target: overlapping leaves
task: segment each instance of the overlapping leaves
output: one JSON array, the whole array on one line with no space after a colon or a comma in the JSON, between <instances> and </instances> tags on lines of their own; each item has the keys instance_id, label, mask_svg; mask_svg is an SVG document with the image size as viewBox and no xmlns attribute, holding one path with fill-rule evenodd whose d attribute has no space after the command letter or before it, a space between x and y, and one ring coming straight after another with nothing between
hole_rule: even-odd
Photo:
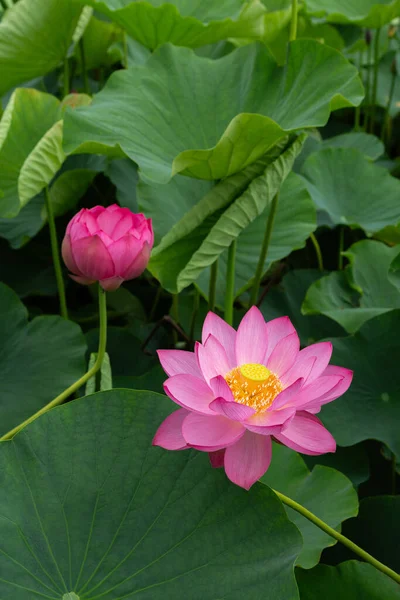
<instances>
[{"instance_id":1,"label":"overlapping leaves","mask_svg":"<svg viewBox=\"0 0 400 600\"><path fill-rule=\"evenodd\" d=\"M115 73L90 107L65 114L64 143L66 152L101 152L121 156L121 150L139 165L143 178L165 184L174 174L181 173L202 179L217 180L238 172L256 161L291 130L321 125L327 121L330 110L359 103L364 93L356 70L336 51L311 40L300 40L291 44L287 65L284 69L278 67L266 49L259 45L253 44L240 48L220 59L212 61L195 55L192 50L166 45L158 49L144 65L132 67L123 72Z\"/></svg>"},{"instance_id":2,"label":"overlapping leaves","mask_svg":"<svg viewBox=\"0 0 400 600\"><path fill-rule=\"evenodd\" d=\"M102 13L122 27L131 36L145 46L153 50L166 42L181 46L196 47L214 43L220 40L232 37L241 38L258 39L262 37L264 30L264 19L265 8L259 0L224 0L217 2L210 0L195 1L189 0L170 0L166 2L158 0L137 1L127 0L85 0L85 4L89 4L99 12Z\"/></svg>"}]
</instances>

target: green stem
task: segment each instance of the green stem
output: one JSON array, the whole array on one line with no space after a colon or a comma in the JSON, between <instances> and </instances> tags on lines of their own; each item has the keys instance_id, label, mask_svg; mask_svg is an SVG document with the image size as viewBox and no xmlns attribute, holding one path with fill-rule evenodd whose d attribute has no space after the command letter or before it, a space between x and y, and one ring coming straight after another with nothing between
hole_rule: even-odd
<instances>
[{"instance_id":1,"label":"green stem","mask_svg":"<svg viewBox=\"0 0 400 600\"><path fill-rule=\"evenodd\" d=\"M378 86L379 64L379 39L381 30L379 27L376 31L374 42L374 63L373 78L372 99L371 97L372 105L371 117L370 128L370 132L373 133L374 131L375 118L377 95Z\"/></svg>"},{"instance_id":2,"label":"green stem","mask_svg":"<svg viewBox=\"0 0 400 600\"><path fill-rule=\"evenodd\" d=\"M391 487L392 487L391 491L392 495L396 495L396 483L397 475L396 471L397 463L396 455L392 452L391 463L391 476L392 474L391 481Z\"/></svg>"},{"instance_id":3,"label":"green stem","mask_svg":"<svg viewBox=\"0 0 400 600\"><path fill-rule=\"evenodd\" d=\"M84 41L82 37L79 41L79 46L81 62L81 67L83 79L84 87L84 91L87 95L91 94L86 66L86 59L85 54Z\"/></svg>"},{"instance_id":4,"label":"green stem","mask_svg":"<svg viewBox=\"0 0 400 600\"><path fill-rule=\"evenodd\" d=\"M322 253L320 247L319 243L314 233L310 233L310 238L314 247L316 254L318 263L318 267L320 271L324 270Z\"/></svg>"},{"instance_id":5,"label":"green stem","mask_svg":"<svg viewBox=\"0 0 400 600\"><path fill-rule=\"evenodd\" d=\"M200 302L200 296L198 288L194 286L193 308L191 318L190 331L189 335L191 342L194 340L195 328L196 322L196 318L199 310Z\"/></svg>"},{"instance_id":6,"label":"green stem","mask_svg":"<svg viewBox=\"0 0 400 600\"><path fill-rule=\"evenodd\" d=\"M389 142L389 131L390 115L390 111L393 99L395 89L397 73L396 70L395 65L392 65L391 72L391 81L389 95L387 105L386 104L384 119L381 134L381 139L383 143Z\"/></svg>"},{"instance_id":7,"label":"green stem","mask_svg":"<svg viewBox=\"0 0 400 600\"><path fill-rule=\"evenodd\" d=\"M46 208L50 233L51 246L53 263L55 272L59 298L60 308L60 313L63 318L68 319L68 313L66 301L64 279L63 280L62 270L59 251L59 247L52 203L51 202L48 185L46 186L45 191Z\"/></svg>"},{"instance_id":8,"label":"green stem","mask_svg":"<svg viewBox=\"0 0 400 600\"><path fill-rule=\"evenodd\" d=\"M296 0L292 0L292 12L291 17L290 32L289 41L293 41L296 40L297 32L297 25L298 5L298 1Z\"/></svg>"},{"instance_id":9,"label":"green stem","mask_svg":"<svg viewBox=\"0 0 400 600\"><path fill-rule=\"evenodd\" d=\"M355 122L354 127L355 131L360 131L361 129L361 102L355 109ZM358 69L361 80L362 78L362 52L360 49L358 57Z\"/></svg>"},{"instance_id":10,"label":"green stem","mask_svg":"<svg viewBox=\"0 0 400 600\"><path fill-rule=\"evenodd\" d=\"M282 502L299 513L313 523L323 531L344 545L356 554L382 572L398 583L400 583L400 575L376 559L346 537L332 528L307 509L295 501L275 490L273 490Z\"/></svg>"},{"instance_id":11,"label":"green stem","mask_svg":"<svg viewBox=\"0 0 400 600\"><path fill-rule=\"evenodd\" d=\"M209 288L208 301L208 311L214 311L216 299L216 289L218 270L218 259L211 265L210 274Z\"/></svg>"},{"instance_id":12,"label":"green stem","mask_svg":"<svg viewBox=\"0 0 400 600\"><path fill-rule=\"evenodd\" d=\"M69 61L68 57L66 57L64 63L63 84L63 97L65 97L69 94L70 88L70 78Z\"/></svg>"},{"instance_id":13,"label":"green stem","mask_svg":"<svg viewBox=\"0 0 400 600\"><path fill-rule=\"evenodd\" d=\"M338 265L338 269L341 270L343 269L343 258L342 253L344 249L344 227L340 227L339 236L339 244Z\"/></svg>"},{"instance_id":14,"label":"green stem","mask_svg":"<svg viewBox=\"0 0 400 600\"><path fill-rule=\"evenodd\" d=\"M158 306L161 297L162 291L162 289L160 285L157 289L151 310L148 318L149 322L152 322L154 318L156 310Z\"/></svg>"},{"instance_id":15,"label":"green stem","mask_svg":"<svg viewBox=\"0 0 400 600\"><path fill-rule=\"evenodd\" d=\"M264 272L264 266L267 255L272 233L274 221L278 205L279 193L277 193L272 200L269 214L266 223L266 227L260 253L251 294L250 301L250 305L255 305L257 302L261 280Z\"/></svg>"},{"instance_id":16,"label":"green stem","mask_svg":"<svg viewBox=\"0 0 400 600\"><path fill-rule=\"evenodd\" d=\"M372 73L372 45L370 42L367 49L367 63L366 86L366 92L365 96L366 106L366 110L364 122L364 129L366 132L368 131L371 105Z\"/></svg>"},{"instance_id":17,"label":"green stem","mask_svg":"<svg viewBox=\"0 0 400 600\"><path fill-rule=\"evenodd\" d=\"M228 250L227 271L226 285L225 306L225 312L224 314L225 320L229 325L233 325L233 310L234 298L235 276L236 249L237 245L237 241L233 240Z\"/></svg>"},{"instance_id":18,"label":"green stem","mask_svg":"<svg viewBox=\"0 0 400 600\"><path fill-rule=\"evenodd\" d=\"M171 314L172 318L176 324L179 324L179 298L178 294L174 294L172 295L172 299ZM173 330L173 334L174 344L176 345L179 341L177 332L175 328Z\"/></svg>"},{"instance_id":19,"label":"green stem","mask_svg":"<svg viewBox=\"0 0 400 600\"><path fill-rule=\"evenodd\" d=\"M80 378L45 406L29 418L1 437L0 441L8 440L26 426L51 409L61 404L70 396L82 386L99 371L102 365L106 349L107 335L107 316L106 293L99 285L99 328L100 326L98 353L94 366L90 369Z\"/></svg>"}]
</instances>

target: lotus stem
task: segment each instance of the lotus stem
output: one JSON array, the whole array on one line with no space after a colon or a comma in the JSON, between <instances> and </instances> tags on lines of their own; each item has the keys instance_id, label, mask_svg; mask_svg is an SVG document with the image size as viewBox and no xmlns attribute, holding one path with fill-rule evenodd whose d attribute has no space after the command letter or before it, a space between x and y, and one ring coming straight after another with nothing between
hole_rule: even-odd
<instances>
[{"instance_id":1,"label":"lotus stem","mask_svg":"<svg viewBox=\"0 0 400 600\"><path fill-rule=\"evenodd\" d=\"M106 294L99 284L99 326L100 326L98 351L96 361L93 367L90 369L80 378L49 403L29 418L11 430L0 438L0 441L7 441L26 426L51 409L61 404L70 396L82 386L99 371L102 365L106 350L107 336L107 315Z\"/></svg>"},{"instance_id":2,"label":"lotus stem","mask_svg":"<svg viewBox=\"0 0 400 600\"><path fill-rule=\"evenodd\" d=\"M88 75L86 69L86 60L84 44L84 40L82 37L79 41L79 47L81 62L81 67L84 86L84 92L88 95L92 94L91 93L89 83Z\"/></svg>"},{"instance_id":3,"label":"lotus stem","mask_svg":"<svg viewBox=\"0 0 400 600\"><path fill-rule=\"evenodd\" d=\"M320 247L319 243L314 233L311 233L310 236L311 241L314 247L316 254L318 263L318 267L320 271L324 270L322 253Z\"/></svg>"},{"instance_id":4,"label":"lotus stem","mask_svg":"<svg viewBox=\"0 0 400 600\"><path fill-rule=\"evenodd\" d=\"M310 511L295 501L281 493L273 489L274 492L282 502L306 518L313 523L323 531L347 547L363 559L398 583L400 583L400 575L376 559L353 542L343 535L332 528L326 523L320 519Z\"/></svg>"},{"instance_id":5,"label":"lotus stem","mask_svg":"<svg viewBox=\"0 0 400 600\"><path fill-rule=\"evenodd\" d=\"M373 133L374 131L375 120L376 106L378 85L379 67L379 41L381 30L381 28L377 28L374 43L374 61L373 76L372 101L371 119L370 126L370 132Z\"/></svg>"},{"instance_id":6,"label":"lotus stem","mask_svg":"<svg viewBox=\"0 0 400 600\"><path fill-rule=\"evenodd\" d=\"M297 23L298 5L298 1L296 0L292 0L292 12L291 17L290 32L289 41L293 41L296 40L297 34Z\"/></svg>"},{"instance_id":7,"label":"lotus stem","mask_svg":"<svg viewBox=\"0 0 400 600\"><path fill-rule=\"evenodd\" d=\"M270 211L267 219L265 231L260 253L250 299L250 305L254 305L257 303L261 281L264 271L265 260L266 260L272 234L273 226L277 210L279 195L279 191L274 197L271 203Z\"/></svg>"},{"instance_id":8,"label":"lotus stem","mask_svg":"<svg viewBox=\"0 0 400 600\"><path fill-rule=\"evenodd\" d=\"M343 268L343 258L342 254L344 249L344 227L340 227L339 234L339 243L338 264L338 270L342 270Z\"/></svg>"},{"instance_id":9,"label":"lotus stem","mask_svg":"<svg viewBox=\"0 0 400 600\"><path fill-rule=\"evenodd\" d=\"M52 256L56 278L60 307L60 313L63 318L68 319L68 314L65 291L65 288L61 265L58 241L53 208L51 200L48 186L46 186L45 191L46 208L49 226Z\"/></svg>"},{"instance_id":10,"label":"lotus stem","mask_svg":"<svg viewBox=\"0 0 400 600\"><path fill-rule=\"evenodd\" d=\"M218 259L211 265L210 274L209 288L208 301L208 311L214 311L216 299L216 289L218 270Z\"/></svg>"},{"instance_id":11,"label":"lotus stem","mask_svg":"<svg viewBox=\"0 0 400 600\"><path fill-rule=\"evenodd\" d=\"M225 312L224 314L225 320L229 325L233 325L233 309L234 299L235 277L236 250L237 246L237 241L233 240L229 248L228 253L227 274L226 285L225 308Z\"/></svg>"},{"instance_id":12,"label":"lotus stem","mask_svg":"<svg viewBox=\"0 0 400 600\"><path fill-rule=\"evenodd\" d=\"M385 110L384 122L383 123L381 135L381 139L383 143L388 143L390 138L389 131L390 115L390 111L393 99L396 83L397 72L395 59L394 58L391 68L391 81L389 95L387 104Z\"/></svg>"}]
</instances>

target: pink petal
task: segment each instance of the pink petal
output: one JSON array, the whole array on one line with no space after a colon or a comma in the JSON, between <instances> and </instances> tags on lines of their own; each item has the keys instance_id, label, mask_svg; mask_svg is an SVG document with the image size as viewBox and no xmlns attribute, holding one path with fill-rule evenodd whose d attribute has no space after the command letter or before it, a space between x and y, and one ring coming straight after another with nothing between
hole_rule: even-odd
<instances>
[{"instance_id":1,"label":"pink petal","mask_svg":"<svg viewBox=\"0 0 400 600\"><path fill-rule=\"evenodd\" d=\"M327 376L340 378L339 382L327 392L320 396L313 402L305 404L303 408L308 411L314 412L318 412L321 406L336 399L345 393L348 389L352 381L353 373L351 370L341 367L337 367L333 365L329 365L325 370L321 378Z\"/></svg>"},{"instance_id":2,"label":"pink petal","mask_svg":"<svg viewBox=\"0 0 400 600\"><path fill-rule=\"evenodd\" d=\"M232 401L227 401L222 398L218 398L210 403L210 408L217 413L235 421L243 421L254 415L255 409L245 405Z\"/></svg>"},{"instance_id":3,"label":"pink petal","mask_svg":"<svg viewBox=\"0 0 400 600\"><path fill-rule=\"evenodd\" d=\"M269 357L266 365L272 372L280 378L285 373L292 367L299 353L300 343L297 333L295 332L280 340Z\"/></svg>"},{"instance_id":4,"label":"pink petal","mask_svg":"<svg viewBox=\"0 0 400 600\"><path fill-rule=\"evenodd\" d=\"M268 342L267 351L264 360L264 364L272 353L278 343L284 338L296 332L296 331L289 318L290 317L285 316L274 319L266 323L266 327L267 337Z\"/></svg>"},{"instance_id":5,"label":"pink petal","mask_svg":"<svg viewBox=\"0 0 400 600\"><path fill-rule=\"evenodd\" d=\"M188 448L182 434L182 424L185 417L189 414L187 410L183 409L178 409L166 418L159 427L154 437L152 444L154 446L159 446L169 450L179 450Z\"/></svg>"},{"instance_id":6,"label":"pink petal","mask_svg":"<svg viewBox=\"0 0 400 600\"><path fill-rule=\"evenodd\" d=\"M124 281L124 279L120 277L115 277L104 279L99 281L100 285L105 291L109 291L111 292L117 290L121 285Z\"/></svg>"},{"instance_id":7,"label":"pink petal","mask_svg":"<svg viewBox=\"0 0 400 600\"><path fill-rule=\"evenodd\" d=\"M128 280L136 278L140 276L146 268L150 258L152 245L150 245L146 241L143 245L142 249L137 256L136 256L123 274L125 280Z\"/></svg>"},{"instance_id":8,"label":"pink petal","mask_svg":"<svg viewBox=\"0 0 400 600\"><path fill-rule=\"evenodd\" d=\"M126 235L132 229L133 225L133 217L132 213L128 209L128 212L125 212L120 215L122 217L115 226L112 232L112 237L115 241Z\"/></svg>"},{"instance_id":9,"label":"pink petal","mask_svg":"<svg viewBox=\"0 0 400 600\"><path fill-rule=\"evenodd\" d=\"M322 342L320 343L314 344L307 347L300 351L299 356L312 357L316 358L312 369L306 381L307 384L310 383L316 379L321 375L328 365L332 355L332 344L329 342Z\"/></svg>"},{"instance_id":10,"label":"pink petal","mask_svg":"<svg viewBox=\"0 0 400 600\"><path fill-rule=\"evenodd\" d=\"M282 433L275 435L276 439L283 444L296 451L304 454L313 455L318 455L330 452L335 452L336 448L336 443L333 437L317 417L306 412L302 411L295 416L284 429Z\"/></svg>"},{"instance_id":11,"label":"pink petal","mask_svg":"<svg viewBox=\"0 0 400 600\"><path fill-rule=\"evenodd\" d=\"M209 453L210 462L213 468L220 468L224 466L224 463L225 449L215 451Z\"/></svg>"},{"instance_id":12,"label":"pink petal","mask_svg":"<svg viewBox=\"0 0 400 600\"><path fill-rule=\"evenodd\" d=\"M250 431L264 435L274 435L281 432L283 427L293 418L296 412L295 408L285 408L275 411L267 411L255 415L249 418L244 425Z\"/></svg>"},{"instance_id":13,"label":"pink petal","mask_svg":"<svg viewBox=\"0 0 400 600\"><path fill-rule=\"evenodd\" d=\"M100 229L105 232L108 236L112 238L113 231L117 224L121 219L120 207L116 206L110 207L97 216L97 222ZM109 209L112 208L112 210Z\"/></svg>"},{"instance_id":14,"label":"pink petal","mask_svg":"<svg viewBox=\"0 0 400 600\"><path fill-rule=\"evenodd\" d=\"M82 215L81 224L85 225L90 235L94 235L101 230L98 224L97 220L97 216L105 211L104 207L94 207L94 209L84 210Z\"/></svg>"},{"instance_id":15,"label":"pink petal","mask_svg":"<svg viewBox=\"0 0 400 600\"><path fill-rule=\"evenodd\" d=\"M257 307L253 306L246 314L243 318L238 328L235 347L236 351L236 363L238 366L249 363L256 363L263 364L267 348L267 338L265 321L263 315Z\"/></svg>"},{"instance_id":16,"label":"pink petal","mask_svg":"<svg viewBox=\"0 0 400 600\"><path fill-rule=\"evenodd\" d=\"M182 350L158 350L157 353L162 367L169 377L180 374L190 374L200 378L202 377L198 364L197 359L194 353Z\"/></svg>"},{"instance_id":17,"label":"pink petal","mask_svg":"<svg viewBox=\"0 0 400 600\"><path fill-rule=\"evenodd\" d=\"M248 490L267 470L270 464L272 455L272 449L271 438L259 435L247 431L240 440L226 449L224 463L226 475L235 484Z\"/></svg>"},{"instance_id":18,"label":"pink petal","mask_svg":"<svg viewBox=\"0 0 400 600\"><path fill-rule=\"evenodd\" d=\"M91 235L91 233L85 223L81 221L74 223L69 232L67 231L67 232L70 236L72 242L74 242L79 239L92 236Z\"/></svg>"},{"instance_id":19,"label":"pink petal","mask_svg":"<svg viewBox=\"0 0 400 600\"><path fill-rule=\"evenodd\" d=\"M219 375L210 380L210 386L213 391L215 398L221 398L229 402L234 402L234 398L232 392L227 383L223 377Z\"/></svg>"},{"instance_id":20,"label":"pink petal","mask_svg":"<svg viewBox=\"0 0 400 600\"><path fill-rule=\"evenodd\" d=\"M336 376L321 376L310 384L304 386L299 393L286 403L286 406L295 406L296 408L305 407L310 403L313 403L321 397L330 392L335 388L337 384L341 382L342 378L343 377L335 375Z\"/></svg>"},{"instance_id":21,"label":"pink petal","mask_svg":"<svg viewBox=\"0 0 400 600\"><path fill-rule=\"evenodd\" d=\"M115 274L123 277L130 267L133 261L136 259L142 248L142 243L131 235L126 235L108 246L108 250L114 263L115 269Z\"/></svg>"},{"instance_id":22,"label":"pink petal","mask_svg":"<svg viewBox=\"0 0 400 600\"><path fill-rule=\"evenodd\" d=\"M182 428L182 432L187 444L202 451L214 451L224 448L233 444L244 434L245 430L243 426L238 422L232 421L225 417L220 415L212 416L190 413L184 420Z\"/></svg>"},{"instance_id":23,"label":"pink petal","mask_svg":"<svg viewBox=\"0 0 400 600\"><path fill-rule=\"evenodd\" d=\"M271 405L269 410L274 411L272 410L277 410L281 409L292 401L292 400L301 390L304 383L303 379L299 378L293 383L277 395L273 401Z\"/></svg>"},{"instance_id":24,"label":"pink petal","mask_svg":"<svg viewBox=\"0 0 400 600\"><path fill-rule=\"evenodd\" d=\"M62 243L62 247L61 251L64 262L68 269L68 270L77 275L82 275L79 270L75 262L72 252L71 239L69 234L66 234L64 238Z\"/></svg>"},{"instance_id":25,"label":"pink petal","mask_svg":"<svg viewBox=\"0 0 400 600\"><path fill-rule=\"evenodd\" d=\"M164 390L171 399L179 405L190 410L203 414L215 415L215 413L208 406L214 399L212 391L202 379L189 374L178 374L167 379L164 383Z\"/></svg>"},{"instance_id":26,"label":"pink petal","mask_svg":"<svg viewBox=\"0 0 400 600\"><path fill-rule=\"evenodd\" d=\"M114 264L108 251L99 237L95 235L96 236L83 238L75 241L72 245L72 251L77 266L80 272L86 277L97 281L114 276Z\"/></svg>"},{"instance_id":27,"label":"pink petal","mask_svg":"<svg viewBox=\"0 0 400 600\"><path fill-rule=\"evenodd\" d=\"M226 352L230 369L232 369L237 366L236 363L235 349L236 331L215 313L209 311L203 324L202 337L203 346L211 333L220 343Z\"/></svg>"},{"instance_id":28,"label":"pink petal","mask_svg":"<svg viewBox=\"0 0 400 600\"><path fill-rule=\"evenodd\" d=\"M290 386L296 381L300 378L305 382L308 378L315 363L317 359L313 356L301 356L302 351L300 351L293 366L285 373L280 377L281 381L284 386Z\"/></svg>"},{"instance_id":29,"label":"pink petal","mask_svg":"<svg viewBox=\"0 0 400 600\"><path fill-rule=\"evenodd\" d=\"M212 335L210 335L207 340L204 346L200 344L196 344L195 350L200 368L205 379L208 383L213 378L219 375L226 375L231 370L225 350L217 339Z\"/></svg>"}]
</instances>

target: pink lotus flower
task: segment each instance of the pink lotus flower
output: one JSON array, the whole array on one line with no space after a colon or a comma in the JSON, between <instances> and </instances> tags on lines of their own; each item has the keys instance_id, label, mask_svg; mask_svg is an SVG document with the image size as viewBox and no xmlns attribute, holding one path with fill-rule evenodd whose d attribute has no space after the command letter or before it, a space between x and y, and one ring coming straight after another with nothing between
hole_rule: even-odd
<instances>
[{"instance_id":1,"label":"pink lotus flower","mask_svg":"<svg viewBox=\"0 0 400 600\"><path fill-rule=\"evenodd\" d=\"M79 283L87 285L99 280L101 286L108 291L116 290L124 280L128 280L138 277L147 266L154 241L151 219L146 219L144 215L132 213L129 209L120 207L115 204L106 208L99 206L89 209L83 209L75 215L68 225L62 245L62 254L65 264L72 273L71 277Z\"/></svg>"},{"instance_id":2,"label":"pink lotus flower","mask_svg":"<svg viewBox=\"0 0 400 600\"><path fill-rule=\"evenodd\" d=\"M165 392L180 408L165 419L156 433L152 444L171 450L193 448L209 453L212 466L225 468L226 475L234 483L248 490L267 470L272 458L272 438L300 453L317 455L337 450L335 440L315 415L323 405L341 396L349 388L353 372L345 368L329 365L333 346L328 342L316 343L300 351L299 337L288 317L278 318L266 323L260 311L253 306L243 318L237 332L214 313L209 313L203 325L202 344L198 343L194 353L177 350L160 350L158 354L163 368L169 377L164 384Z\"/></svg>"}]
</instances>

